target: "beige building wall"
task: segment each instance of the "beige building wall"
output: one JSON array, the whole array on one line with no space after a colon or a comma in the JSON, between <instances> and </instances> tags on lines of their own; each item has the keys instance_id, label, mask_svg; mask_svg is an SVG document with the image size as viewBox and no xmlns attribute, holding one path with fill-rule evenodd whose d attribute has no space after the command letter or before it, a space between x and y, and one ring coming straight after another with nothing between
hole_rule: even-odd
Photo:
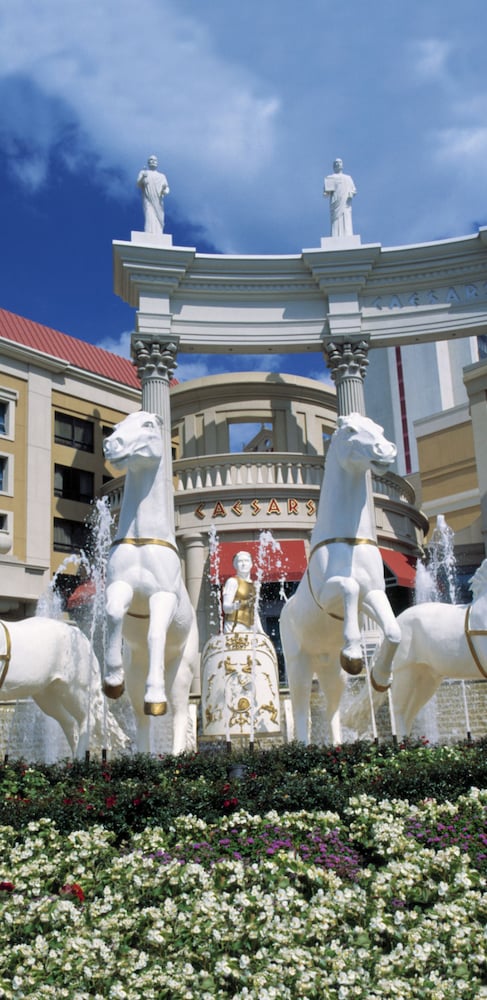
<instances>
[{"instance_id":1,"label":"beige building wall","mask_svg":"<svg viewBox=\"0 0 487 1000\"><path fill-rule=\"evenodd\" d=\"M468 404L458 406L415 422L415 431L418 449L421 490L421 506L430 521L430 535L435 526L438 515L442 514L455 534L454 541L456 554L460 565L479 565L486 555L485 541L487 534L487 360L465 367L463 375L468 397Z\"/></svg>"},{"instance_id":2,"label":"beige building wall","mask_svg":"<svg viewBox=\"0 0 487 1000\"><path fill-rule=\"evenodd\" d=\"M0 553L8 552L14 545L21 558L25 559L26 547L26 520L27 498L26 480L27 434L27 383L24 379L5 373L0 380L0 402L2 406L2 413L5 417L5 425L0 434L0 454L7 462L7 476L0 494Z\"/></svg>"},{"instance_id":3,"label":"beige building wall","mask_svg":"<svg viewBox=\"0 0 487 1000\"><path fill-rule=\"evenodd\" d=\"M113 471L104 462L102 451L103 427L112 426L130 412L140 407L140 391L77 368L64 361L43 355L38 351L2 340L0 359L0 403L6 431L0 433L0 458L6 461L2 464L4 489L0 491L0 615L6 618L21 618L34 613L37 601L45 591L53 574L67 554L55 550L53 539L53 518L84 522L91 505L54 496L54 467L56 463L62 466L83 469L93 473L95 493L100 493L104 479L111 477ZM54 438L54 415L57 411L94 422L94 447L91 453L56 444Z\"/></svg>"},{"instance_id":4,"label":"beige building wall","mask_svg":"<svg viewBox=\"0 0 487 1000\"><path fill-rule=\"evenodd\" d=\"M487 414L487 360L484 359L476 364L468 366L464 369L464 381L468 394L474 446L480 509L480 533L484 550L487 551Z\"/></svg>"}]
</instances>

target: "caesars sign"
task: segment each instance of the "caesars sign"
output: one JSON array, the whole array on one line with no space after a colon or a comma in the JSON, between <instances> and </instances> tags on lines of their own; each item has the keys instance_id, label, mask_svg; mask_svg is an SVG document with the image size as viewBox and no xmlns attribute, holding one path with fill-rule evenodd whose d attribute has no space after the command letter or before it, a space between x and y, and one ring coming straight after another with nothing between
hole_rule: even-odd
<instances>
[{"instance_id":1,"label":"caesars sign","mask_svg":"<svg viewBox=\"0 0 487 1000\"><path fill-rule=\"evenodd\" d=\"M218 499L212 506L204 502L199 503L194 512L197 519L203 520L208 516L213 519L234 516L238 518L245 514L247 507L252 517L275 515L279 517L283 514L288 516L299 515L305 512L308 517L313 517L316 513L316 504L314 500L299 501L294 498L289 498L284 501L278 501L275 497L264 501L255 497L250 503L246 504L240 499L236 500L231 506Z\"/></svg>"}]
</instances>

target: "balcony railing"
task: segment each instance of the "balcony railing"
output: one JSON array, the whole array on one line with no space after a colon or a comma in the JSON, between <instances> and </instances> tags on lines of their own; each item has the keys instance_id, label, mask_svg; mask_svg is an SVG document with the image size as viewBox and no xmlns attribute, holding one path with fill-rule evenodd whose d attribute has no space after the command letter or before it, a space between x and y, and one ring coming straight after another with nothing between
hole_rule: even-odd
<instances>
[{"instance_id":1,"label":"balcony railing","mask_svg":"<svg viewBox=\"0 0 487 1000\"><path fill-rule=\"evenodd\" d=\"M241 488L285 486L296 487L320 487L323 475L323 458L285 453L258 453L209 455L192 459L179 459L172 464L177 492L219 490L223 488Z\"/></svg>"},{"instance_id":2,"label":"balcony railing","mask_svg":"<svg viewBox=\"0 0 487 1000\"><path fill-rule=\"evenodd\" d=\"M323 476L324 456L309 456L291 453L259 453L222 454L180 459L172 463L176 497L183 494L215 491L221 494L222 490L254 490L259 488L290 487L294 492L302 490L319 493ZM415 496L413 488L402 478L391 472L382 477L373 476L373 493L386 499L415 506ZM112 509L119 509L123 492L123 477L111 481L102 492L109 496Z\"/></svg>"}]
</instances>

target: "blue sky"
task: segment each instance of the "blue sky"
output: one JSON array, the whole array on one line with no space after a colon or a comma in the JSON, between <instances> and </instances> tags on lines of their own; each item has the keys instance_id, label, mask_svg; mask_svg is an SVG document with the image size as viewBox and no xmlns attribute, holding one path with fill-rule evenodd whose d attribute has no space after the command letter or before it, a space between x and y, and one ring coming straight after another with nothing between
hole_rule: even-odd
<instances>
[{"instance_id":1,"label":"blue sky","mask_svg":"<svg viewBox=\"0 0 487 1000\"><path fill-rule=\"evenodd\" d=\"M242 253L299 253L303 247L319 247L321 237L329 234L328 206L322 196L323 178L338 155L355 181L354 228L363 241L391 246L469 234L487 223L487 3L480 0L308 0L176 0L16 0L0 12L0 196L4 252L1 271L1 306L86 340L126 353L134 313L113 294L111 242L144 227L135 177L150 153L155 152L172 188L166 202L166 228L178 245L196 246L199 251ZM322 357L190 358L180 355L178 377L257 366L325 377Z\"/></svg>"}]
</instances>

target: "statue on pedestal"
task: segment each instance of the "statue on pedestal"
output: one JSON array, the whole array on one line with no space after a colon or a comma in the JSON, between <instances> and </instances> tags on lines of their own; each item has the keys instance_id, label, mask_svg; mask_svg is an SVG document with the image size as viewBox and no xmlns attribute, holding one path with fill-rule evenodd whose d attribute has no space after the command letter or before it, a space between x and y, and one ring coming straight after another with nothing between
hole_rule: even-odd
<instances>
[{"instance_id":1,"label":"statue on pedestal","mask_svg":"<svg viewBox=\"0 0 487 1000\"><path fill-rule=\"evenodd\" d=\"M353 236L352 215L352 199L357 192L352 178L343 172L343 161L338 157L334 162L333 167L334 173L325 177L324 182L324 196L330 198L331 237Z\"/></svg>"},{"instance_id":2,"label":"statue on pedestal","mask_svg":"<svg viewBox=\"0 0 487 1000\"><path fill-rule=\"evenodd\" d=\"M252 557L248 551L238 551L234 557L233 564L237 575L229 578L223 588L222 605L225 618L222 633L209 639L202 653L202 709L203 731L206 736L225 737L228 743L235 737L247 737L252 743L255 736L280 734L280 713L278 667L276 653L270 640L264 632L257 610L258 591L251 579Z\"/></svg>"},{"instance_id":3,"label":"statue on pedestal","mask_svg":"<svg viewBox=\"0 0 487 1000\"><path fill-rule=\"evenodd\" d=\"M241 550L234 556L233 563L237 575L228 579L224 585L222 602L225 619L224 629L226 633L238 631L250 631L254 629L259 632L263 632L256 604L257 595L255 585L250 578L253 563L250 553Z\"/></svg>"},{"instance_id":4,"label":"statue on pedestal","mask_svg":"<svg viewBox=\"0 0 487 1000\"><path fill-rule=\"evenodd\" d=\"M163 202L164 196L168 194L170 189L165 175L157 170L158 162L156 155L151 155L148 159L147 167L140 171L137 180L137 186L141 189L145 223L144 231L148 233L161 234L164 230L164 213Z\"/></svg>"}]
</instances>

